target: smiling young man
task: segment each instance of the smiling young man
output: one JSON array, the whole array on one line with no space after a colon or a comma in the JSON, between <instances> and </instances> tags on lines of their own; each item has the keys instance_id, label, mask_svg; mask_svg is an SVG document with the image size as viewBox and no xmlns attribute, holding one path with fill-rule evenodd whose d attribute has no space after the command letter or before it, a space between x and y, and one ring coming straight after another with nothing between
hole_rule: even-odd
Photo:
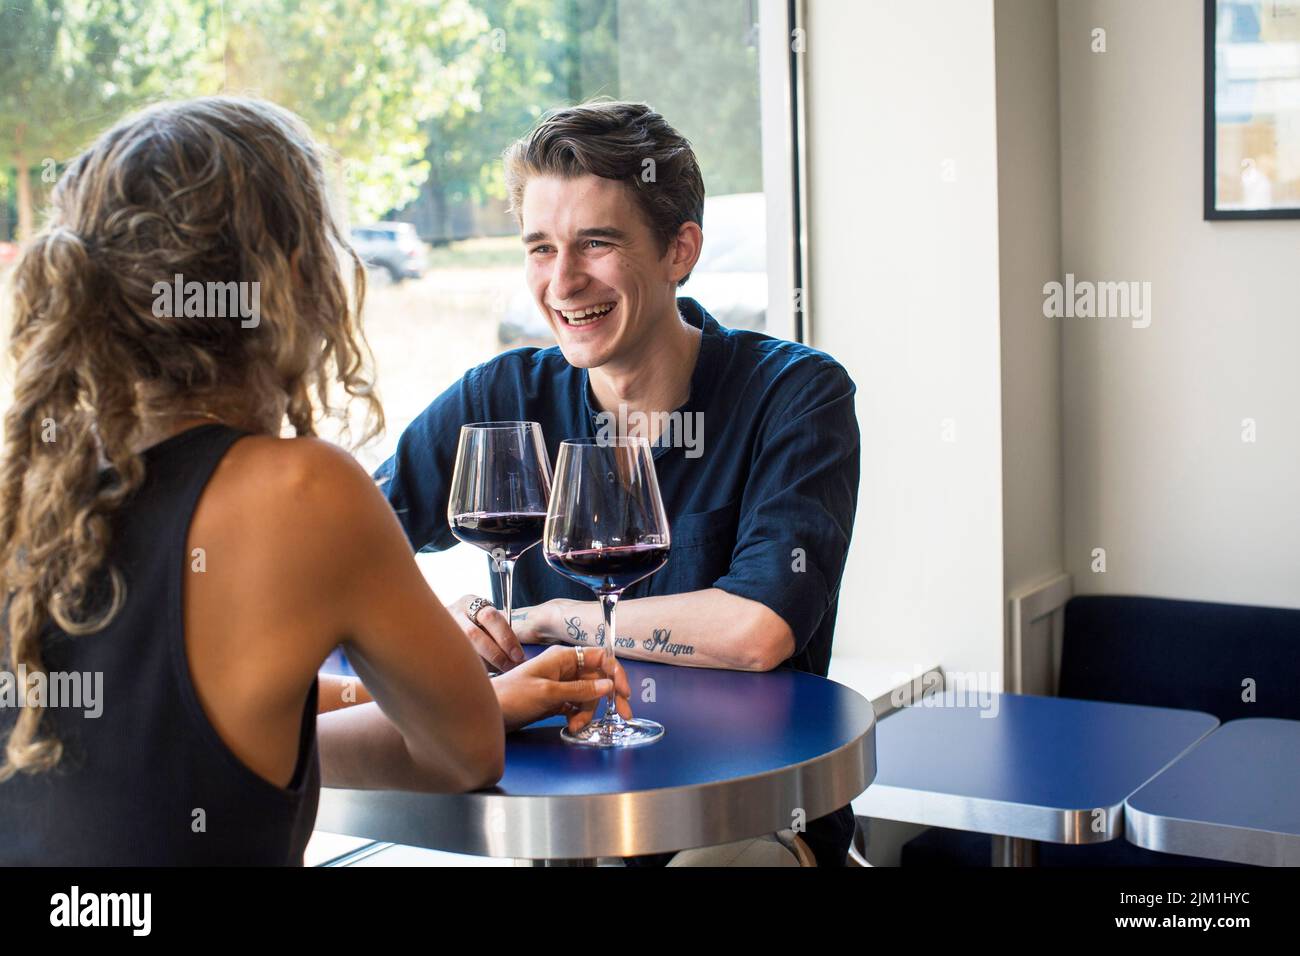
<instances>
[{"instance_id":1,"label":"smiling young man","mask_svg":"<svg viewBox=\"0 0 1300 956\"><path fill-rule=\"evenodd\" d=\"M626 590L618 605L618 656L691 666L760 671L785 666L825 676L831 651L839 587L855 515L859 473L859 438L852 380L830 356L806 346L719 325L696 300L676 296L700 256L704 185L690 144L642 103L597 102L555 112L505 152L506 179L523 240L528 285L559 346L512 350L472 369L434 401L402 434L396 454L375 472L416 551L444 549L457 543L446 522L449 488L460 426L479 421L524 420L540 422L552 460L564 438L604 436L621 429L648 437L673 538L669 561L660 571ZM598 643L602 614L590 591L552 571L533 547L514 569L514 622L492 607L472 610L473 594L450 606L483 659L505 670L522 660L520 642ZM809 823L803 837L822 865L842 865L854 827L848 807ZM682 422L700 423L690 436Z\"/></svg>"}]
</instances>

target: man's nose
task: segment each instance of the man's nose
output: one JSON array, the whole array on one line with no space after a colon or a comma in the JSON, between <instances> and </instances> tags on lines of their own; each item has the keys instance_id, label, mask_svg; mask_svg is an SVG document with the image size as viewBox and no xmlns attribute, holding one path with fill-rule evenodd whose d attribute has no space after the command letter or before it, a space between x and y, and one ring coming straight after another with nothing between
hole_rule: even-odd
<instances>
[{"instance_id":1,"label":"man's nose","mask_svg":"<svg viewBox=\"0 0 1300 956\"><path fill-rule=\"evenodd\" d=\"M579 258L565 251L561 251L556 254L550 284L550 292L553 304L573 304L569 300L584 288L587 278L582 270Z\"/></svg>"}]
</instances>

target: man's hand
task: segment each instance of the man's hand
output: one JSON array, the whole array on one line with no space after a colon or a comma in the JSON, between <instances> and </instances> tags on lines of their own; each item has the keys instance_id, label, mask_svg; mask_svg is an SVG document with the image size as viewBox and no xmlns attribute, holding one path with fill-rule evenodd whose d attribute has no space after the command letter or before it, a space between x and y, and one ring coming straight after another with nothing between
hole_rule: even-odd
<instances>
[{"instance_id":1,"label":"man's hand","mask_svg":"<svg viewBox=\"0 0 1300 956\"><path fill-rule=\"evenodd\" d=\"M591 721L599 700L614 689L616 694L616 709L626 719L632 716L629 700L630 687L625 671L615 662L612 680L601 648L586 648L583 653L583 668L579 671L576 649L563 647L552 647L532 659L493 679L507 733L555 714L567 714L569 730L577 731Z\"/></svg>"},{"instance_id":2,"label":"man's hand","mask_svg":"<svg viewBox=\"0 0 1300 956\"><path fill-rule=\"evenodd\" d=\"M468 609L476 595L465 595L446 608L482 659L503 673L512 669L525 660L518 635L506 621L502 611L492 606L483 607L477 614L477 624L468 617Z\"/></svg>"}]
</instances>

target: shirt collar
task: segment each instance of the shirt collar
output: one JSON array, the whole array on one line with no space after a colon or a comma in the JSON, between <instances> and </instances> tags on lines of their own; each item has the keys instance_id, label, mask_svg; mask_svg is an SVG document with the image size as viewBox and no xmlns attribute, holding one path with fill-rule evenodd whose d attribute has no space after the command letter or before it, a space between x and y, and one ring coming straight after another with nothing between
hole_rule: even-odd
<instances>
[{"instance_id":1,"label":"shirt collar","mask_svg":"<svg viewBox=\"0 0 1300 956\"><path fill-rule=\"evenodd\" d=\"M692 376L690 395L681 410L702 411L707 405L719 375L719 355L722 343L722 327L694 298L683 297L678 299L679 312L685 321L702 332L699 351Z\"/></svg>"},{"instance_id":2,"label":"shirt collar","mask_svg":"<svg viewBox=\"0 0 1300 956\"><path fill-rule=\"evenodd\" d=\"M684 412L705 410L718 377L718 367L723 328L697 301L689 297L677 298L678 314L690 325L701 330L701 340L690 384L690 393L686 402L678 410ZM581 377L584 400L588 417L594 431L597 426L596 410L593 403L588 370L583 368Z\"/></svg>"}]
</instances>

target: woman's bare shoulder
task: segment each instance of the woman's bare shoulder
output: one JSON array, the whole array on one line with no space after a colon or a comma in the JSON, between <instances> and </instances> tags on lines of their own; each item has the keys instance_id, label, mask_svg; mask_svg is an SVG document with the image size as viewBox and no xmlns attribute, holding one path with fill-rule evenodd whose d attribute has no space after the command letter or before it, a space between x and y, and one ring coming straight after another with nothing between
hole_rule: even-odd
<instances>
[{"instance_id":1,"label":"woman's bare shoulder","mask_svg":"<svg viewBox=\"0 0 1300 956\"><path fill-rule=\"evenodd\" d=\"M319 574L329 565L341 566L356 558L356 548L378 536L390 537L396 518L369 474L347 451L322 439L250 436L234 444L214 474L205 498L213 519L231 522L259 540L267 552L293 554L293 568Z\"/></svg>"},{"instance_id":2,"label":"woman's bare shoulder","mask_svg":"<svg viewBox=\"0 0 1300 956\"><path fill-rule=\"evenodd\" d=\"M315 437L277 438L269 436L250 436L235 444L221 464L227 475L214 475L214 479L224 478L246 496L250 503L261 502L267 509L286 510L290 515L319 506L347 504L355 497L372 498L378 493L373 480L351 454L330 442Z\"/></svg>"}]
</instances>

